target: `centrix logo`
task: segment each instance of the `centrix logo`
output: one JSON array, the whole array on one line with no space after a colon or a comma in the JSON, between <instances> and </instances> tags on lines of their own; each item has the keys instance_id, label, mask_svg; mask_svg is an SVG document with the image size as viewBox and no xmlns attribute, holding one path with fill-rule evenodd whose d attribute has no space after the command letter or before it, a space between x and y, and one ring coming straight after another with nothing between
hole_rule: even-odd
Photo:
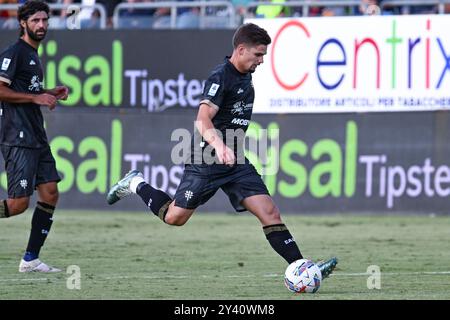
<instances>
[{"instance_id":1,"label":"centrix logo","mask_svg":"<svg viewBox=\"0 0 450 320\"><path fill-rule=\"evenodd\" d=\"M316 75L321 86L328 90L333 90L342 85L347 76L351 76L351 84L353 89L360 89L369 85L358 78L358 73L365 69L375 67L375 79L370 84L375 83L375 88L380 89L382 80L388 80L392 89L398 86L398 75L405 79L408 90L413 88L414 79L424 71L425 80L424 84L426 89L434 88L440 89L446 74L450 69L450 44L445 45L445 38L433 35L432 19L428 17L423 26L422 35L416 36L410 33L407 37L406 24L399 26L396 19L391 18L391 33L386 37L371 34L367 36L356 32L351 44L348 37L343 38L331 37L322 42L317 51L311 53L315 57ZM275 34L270 56L272 72L277 84L286 90L296 90L312 78L310 70L296 70L297 80L290 82L284 79L278 68L282 61L286 61L285 57L280 55L280 39L289 35L291 43L301 41L304 45L305 51L315 47L307 44L318 41L314 28L309 27L307 23L299 20L290 20L282 25ZM336 70L332 81L323 75L330 69ZM400 75L399 61L406 61L406 67ZM346 72L336 71L347 67ZM417 70L421 67L425 70ZM441 68L439 73L437 68Z\"/></svg>"},{"instance_id":2,"label":"centrix logo","mask_svg":"<svg viewBox=\"0 0 450 320\"><path fill-rule=\"evenodd\" d=\"M266 29L273 40L268 52L267 62L254 76L256 92L254 113L336 112L418 111L450 109L450 101L448 93L450 88L450 39L446 30L450 29L450 20L442 15L430 16L407 16L349 17L332 18L256 19L251 21Z\"/></svg>"}]
</instances>

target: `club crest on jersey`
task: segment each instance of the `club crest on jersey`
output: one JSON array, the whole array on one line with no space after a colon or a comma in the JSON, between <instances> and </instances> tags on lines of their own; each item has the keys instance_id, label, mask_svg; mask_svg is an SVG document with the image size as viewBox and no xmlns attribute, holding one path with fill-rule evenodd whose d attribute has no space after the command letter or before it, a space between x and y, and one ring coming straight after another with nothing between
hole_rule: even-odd
<instances>
[{"instance_id":1,"label":"club crest on jersey","mask_svg":"<svg viewBox=\"0 0 450 320\"><path fill-rule=\"evenodd\" d=\"M1 69L2 71L6 71L8 68L10 64L11 60L12 59L6 58L4 58L2 64Z\"/></svg>"},{"instance_id":2,"label":"club crest on jersey","mask_svg":"<svg viewBox=\"0 0 450 320\"><path fill-rule=\"evenodd\" d=\"M238 115L240 116L244 115L245 111L252 108L253 106L253 104L245 104L245 102L243 101L239 101L234 104L232 109L231 112L232 115Z\"/></svg>"},{"instance_id":3,"label":"club crest on jersey","mask_svg":"<svg viewBox=\"0 0 450 320\"><path fill-rule=\"evenodd\" d=\"M26 189L28 185L28 181L26 179L22 179L21 181L20 179L20 186L24 189Z\"/></svg>"},{"instance_id":4,"label":"club crest on jersey","mask_svg":"<svg viewBox=\"0 0 450 320\"><path fill-rule=\"evenodd\" d=\"M193 196L194 195L192 191L188 190L184 193L186 194L184 195L187 201L189 201Z\"/></svg>"},{"instance_id":5,"label":"club crest on jersey","mask_svg":"<svg viewBox=\"0 0 450 320\"><path fill-rule=\"evenodd\" d=\"M29 91L34 91L39 92L41 88L42 86L43 88L43 84L44 83L40 82L39 76L36 75L32 77L30 86L28 87Z\"/></svg>"},{"instance_id":6,"label":"club crest on jersey","mask_svg":"<svg viewBox=\"0 0 450 320\"><path fill-rule=\"evenodd\" d=\"M210 96L215 96L216 92L217 94L218 89L220 86L219 84L213 83L210 88L207 95Z\"/></svg>"},{"instance_id":7,"label":"club crest on jersey","mask_svg":"<svg viewBox=\"0 0 450 320\"><path fill-rule=\"evenodd\" d=\"M234 115L244 115L244 109L245 103L243 101L239 101L234 104L232 109L231 112Z\"/></svg>"}]
</instances>

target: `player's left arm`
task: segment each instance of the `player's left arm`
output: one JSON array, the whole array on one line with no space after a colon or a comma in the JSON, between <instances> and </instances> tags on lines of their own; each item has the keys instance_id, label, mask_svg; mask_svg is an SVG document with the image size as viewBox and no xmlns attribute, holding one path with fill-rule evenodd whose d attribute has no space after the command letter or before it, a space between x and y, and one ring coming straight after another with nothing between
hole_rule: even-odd
<instances>
[{"instance_id":1,"label":"player's left arm","mask_svg":"<svg viewBox=\"0 0 450 320\"><path fill-rule=\"evenodd\" d=\"M65 86L58 86L52 89L44 89L44 92L48 94L52 95L58 100L67 100L69 93L69 89Z\"/></svg>"}]
</instances>

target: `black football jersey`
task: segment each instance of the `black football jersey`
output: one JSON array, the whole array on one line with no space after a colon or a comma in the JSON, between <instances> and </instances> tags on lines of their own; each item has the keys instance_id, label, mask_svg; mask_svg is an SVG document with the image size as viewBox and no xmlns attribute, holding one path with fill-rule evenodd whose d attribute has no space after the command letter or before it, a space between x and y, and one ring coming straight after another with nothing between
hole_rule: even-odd
<instances>
[{"instance_id":1,"label":"black football jersey","mask_svg":"<svg viewBox=\"0 0 450 320\"><path fill-rule=\"evenodd\" d=\"M204 103L218 110L212 121L215 128L221 133L224 143L238 153L238 149L243 147L242 143L244 134L250 123L255 95L253 86L251 73L240 73L229 60L227 56L223 63L217 66L213 71L205 83L202 99L200 104ZM207 143L201 137L193 140L193 145L194 149L192 155L201 151L207 147ZM200 147L194 144L200 140ZM194 135L199 135L196 129ZM236 139L236 135L241 138Z\"/></svg>"},{"instance_id":2,"label":"black football jersey","mask_svg":"<svg viewBox=\"0 0 450 320\"><path fill-rule=\"evenodd\" d=\"M31 103L19 104L1 102L0 115L1 122L0 137L0 144L10 146L17 146L31 148L40 148L48 144L43 121L43 116L39 105ZM38 94L43 93L43 70L38 55L37 50L21 39L20 39L0 54L0 81L8 84L10 89L19 93Z\"/></svg>"}]
</instances>

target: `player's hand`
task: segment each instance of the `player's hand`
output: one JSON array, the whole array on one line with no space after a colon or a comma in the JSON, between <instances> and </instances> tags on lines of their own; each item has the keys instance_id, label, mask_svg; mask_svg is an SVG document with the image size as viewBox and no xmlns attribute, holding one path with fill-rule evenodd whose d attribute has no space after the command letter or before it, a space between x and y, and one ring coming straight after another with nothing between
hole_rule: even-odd
<instances>
[{"instance_id":1,"label":"player's hand","mask_svg":"<svg viewBox=\"0 0 450 320\"><path fill-rule=\"evenodd\" d=\"M215 149L216 150L216 154L220 163L230 166L236 165L235 164L236 160L234 152L228 146L224 145L221 146Z\"/></svg>"},{"instance_id":2,"label":"player's hand","mask_svg":"<svg viewBox=\"0 0 450 320\"><path fill-rule=\"evenodd\" d=\"M44 93L45 94L41 94L34 96L33 101L33 103L43 106L46 106L51 110L55 109L57 101L56 97L50 94Z\"/></svg>"},{"instance_id":3,"label":"player's hand","mask_svg":"<svg viewBox=\"0 0 450 320\"><path fill-rule=\"evenodd\" d=\"M53 94L57 100L67 100L69 92L69 90L67 87L63 86L57 86L57 87L53 89Z\"/></svg>"}]
</instances>

